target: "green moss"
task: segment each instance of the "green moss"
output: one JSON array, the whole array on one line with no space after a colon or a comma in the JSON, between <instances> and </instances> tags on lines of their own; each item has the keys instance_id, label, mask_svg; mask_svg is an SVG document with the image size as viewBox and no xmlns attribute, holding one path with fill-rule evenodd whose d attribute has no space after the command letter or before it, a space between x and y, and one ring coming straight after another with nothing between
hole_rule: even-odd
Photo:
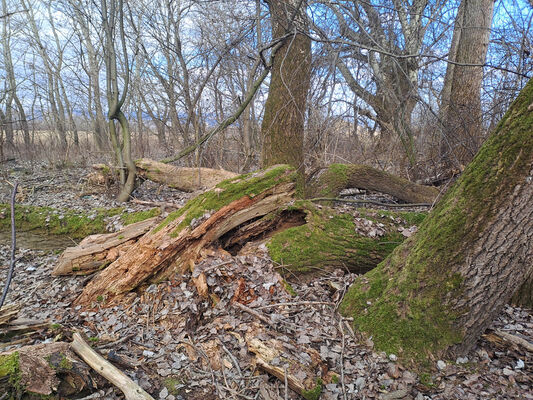
<instances>
[{"instance_id":1,"label":"green moss","mask_svg":"<svg viewBox=\"0 0 533 400\"><path fill-rule=\"evenodd\" d=\"M17 393L22 392L21 384L20 379L21 379L19 363L19 352L14 352L7 355L0 355L0 380L4 380L5 377L9 383L10 387ZM13 398L17 398L19 396L13 396Z\"/></svg>"},{"instance_id":2,"label":"green moss","mask_svg":"<svg viewBox=\"0 0 533 400\"><path fill-rule=\"evenodd\" d=\"M420 379L420 383L424 386L430 388L434 387L433 379L430 373L424 372L419 375Z\"/></svg>"},{"instance_id":3,"label":"green moss","mask_svg":"<svg viewBox=\"0 0 533 400\"><path fill-rule=\"evenodd\" d=\"M102 302L104 301L104 297L101 295L100 295L96 297L96 301L98 302Z\"/></svg>"},{"instance_id":4,"label":"green moss","mask_svg":"<svg viewBox=\"0 0 533 400\"><path fill-rule=\"evenodd\" d=\"M327 182L328 184L320 189L319 194L322 197L336 197L338 194L339 188L345 187L349 179L350 165L345 164L334 163L336 164L331 164L325 172L323 177L320 178L322 182Z\"/></svg>"},{"instance_id":5,"label":"green moss","mask_svg":"<svg viewBox=\"0 0 533 400\"><path fill-rule=\"evenodd\" d=\"M282 282L285 289L292 297L296 297L298 295L297 293L291 285L285 280L282 281L284 282Z\"/></svg>"},{"instance_id":6,"label":"green moss","mask_svg":"<svg viewBox=\"0 0 533 400\"><path fill-rule=\"evenodd\" d=\"M166 219L155 229L155 232L159 231L173 221L183 216L184 218L173 233L176 236L184 227L189 226L193 219L201 218L206 212L215 212L226 205L245 196L252 198L278 183L285 181L289 182L294 180L296 176L291 167L284 165L278 166L262 171L239 176L224 181L220 183L212 190L206 192L192 199L182 208L168 215Z\"/></svg>"},{"instance_id":7,"label":"green moss","mask_svg":"<svg viewBox=\"0 0 533 400\"><path fill-rule=\"evenodd\" d=\"M80 239L92 234L106 232L106 218L116 215L123 211L123 208L105 209L96 209L90 212L86 213L69 210L61 210L48 207L42 207L22 205L16 205L15 210L15 226L20 231L37 231L54 235L67 235L75 239ZM10 206L1 203L0 208L0 214L5 215L0 220L0 229L10 229Z\"/></svg>"},{"instance_id":8,"label":"green moss","mask_svg":"<svg viewBox=\"0 0 533 400\"><path fill-rule=\"evenodd\" d=\"M187 382L185 380L179 377L175 376L171 377L169 377L164 379L163 383L164 385L167 389L170 394L176 396L180 395L181 391L180 388L184 386Z\"/></svg>"},{"instance_id":9,"label":"green moss","mask_svg":"<svg viewBox=\"0 0 533 400\"><path fill-rule=\"evenodd\" d=\"M308 391L303 390L302 395L303 397L308 400L318 400L322 391L323 383L323 382L319 377L316 382L316 386L312 389Z\"/></svg>"},{"instance_id":10,"label":"green moss","mask_svg":"<svg viewBox=\"0 0 533 400\"><path fill-rule=\"evenodd\" d=\"M56 330L61 328L62 327L61 324L55 323L54 323L50 325L50 329L52 330Z\"/></svg>"},{"instance_id":11,"label":"green moss","mask_svg":"<svg viewBox=\"0 0 533 400\"><path fill-rule=\"evenodd\" d=\"M73 368L73 364L72 363L65 355L61 355L61 359L59 363L59 368L61 368L63 370L70 370Z\"/></svg>"},{"instance_id":12,"label":"green moss","mask_svg":"<svg viewBox=\"0 0 533 400\"><path fill-rule=\"evenodd\" d=\"M390 216L413 220L421 219L418 215L412 216L408 213L384 213L380 211L366 212L373 215L370 219L377 224L382 224L386 233L379 237L367 237L357 233L353 217L349 214L339 214L325 206L321 209L309 202L299 201L290 207L306 212L306 224L290 228L275 234L267 244L270 256L277 263L281 265L291 273L296 272L303 273L312 272L329 267L344 267L357 272L365 272L373 268L388 255L405 239L397 229L398 224L391 220Z\"/></svg>"},{"instance_id":13,"label":"green moss","mask_svg":"<svg viewBox=\"0 0 533 400\"><path fill-rule=\"evenodd\" d=\"M131 213L124 213L124 209L119 207L109 209L99 208L86 212L25 205L16 205L15 210L15 225L18 231L35 231L50 235L67 235L74 239L81 239L93 234L106 232L107 218L122 214L121 219L125 225L144 220L160 214L160 208L155 208L150 210ZM0 214L3 216L0 220L0 229L5 230L10 229L11 224L10 215L10 206L6 204L0 204Z\"/></svg>"},{"instance_id":14,"label":"green moss","mask_svg":"<svg viewBox=\"0 0 533 400\"><path fill-rule=\"evenodd\" d=\"M124 213L121 217L122 222L126 225L129 225L138 222L160 215L161 211L160 208L153 208L149 210L128 213Z\"/></svg>"},{"instance_id":15,"label":"green moss","mask_svg":"<svg viewBox=\"0 0 533 400\"><path fill-rule=\"evenodd\" d=\"M333 376L332 374L331 381L332 383L337 384L340 382L340 379L338 375L334 374Z\"/></svg>"}]
</instances>

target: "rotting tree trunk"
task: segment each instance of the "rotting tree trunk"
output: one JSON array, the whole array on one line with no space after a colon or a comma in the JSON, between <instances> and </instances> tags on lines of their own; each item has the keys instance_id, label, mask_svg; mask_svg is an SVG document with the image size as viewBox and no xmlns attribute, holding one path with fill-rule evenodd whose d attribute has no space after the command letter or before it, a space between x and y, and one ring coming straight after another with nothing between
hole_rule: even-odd
<instances>
[{"instance_id":1,"label":"rotting tree trunk","mask_svg":"<svg viewBox=\"0 0 533 400\"><path fill-rule=\"evenodd\" d=\"M291 200L294 194L294 173L288 166L279 166L244 177L239 177L219 185L214 189L203 194L190 201L185 207L171 214L158 226L146 234L122 256L110 265L90 282L76 301L79 304L89 304L101 296L105 301L131 290L148 280L158 280L166 278L175 273L183 273L193 268L195 262L200 256L200 252L227 232L246 222L270 213Z\"/></svg>"},{"instance_id":2,"label":"rotting tree trunk","mask_svg":"<svg viewBox=\"0 0 533 400\"><path fill-rule=\"evenodd\" d=\"M74 274L75 275L86 275L101 269L115 260L121 255L125 253L135 242L137 238L145 233L154 226L158 218L155 217L129 225L117 232L113 233L92 235L87 237L75 247L67 248L61 255L52 273L53 276Z\"/></svg>"},{"instance_id":3,"label":"rotting tree trunk","mask_svg":"<svg viewBox=\"0 0 533 400\"><path fill-rule=\"evenodd\" d=\"M439 190L434 187L421 185L412 182L408 180L368 166L364 165L332 164L327 168L322 170L316 175L312 177L307 189L308 193L308 197L334 197L338 195L341 190L348 188L355 188L372 190L388 194L408 203L433 203L439 194Z\"/></svg>"},{"instance_id":4,"label":"rotting tree trunk","mask_svg":"<svg viewBox=\"0 0 533 400\"><path fill-rule=\"evenodd\" d=\"M310 82L311 48L310 38L306 35L305 12L305 3L297 0L273 0L268 1L271 17L273 38L283 40L283 44L276 53L273 62L269 92L265 107L261 130L263 140L262 157L262 166L266 167L278 164L289 164L301 172L303 171L303 153L304 125L307 95Z\"/></svg>"},{"instance_id":5,"label":"rotting tree trunk","mask_svg":"<svg viewBox=\"0 0 533 400\"><path fill-rule=\"evenodd\" d=\"M421 226L418 232L400 246L378 267L356 281L345 296L341 308L344 314L353 316L355 328L371 336L378 349L402 355L406 360L424 361L430 353L434 356L448 355L453 356L466 354L531 271L533 255L533 139L533 79L522 91L491 136L459 179L450 189Z\"/></svg>"},{"instance_id":6,"label":"rotting tree trunk","mask_svg":"<svg viewBox=\"0 0 533 400\"><path fill-rule=\"evenodd\" d=\"M25 347L12 351L0 353L0 392L11 396L7 398L48 398L53 397L66 398L94 388L92 384L96 383L90 373L90 369L77 357L72 352L68 343L57 342L46 344L39 344ZM101 384L100 379L97 386Z\"/></svg>"},{"instance_id":7,"label":"rotting tree trunk","mask_svg":"<svg viewBox=\"0 0 533 400\"><path fill-rule=\"evenodd\" d=\"M70 274L98 268L120 256L91 282L77 302L87 304L99 296L110 298L134 289L145 281L156 281L167 277L175 272L184 273L200 259L202 250L211 245L218 245L235 254L249 242L268 240L267 246L274 261L291 273L313 273L341 267L360 273L371 270L404 239L403 230L419 223L423 215L418 213L362 212L360 216L338 214L324 206L316 206L305 200L295 200L294 191L299 175L288 166L277 166L257 173L238 176L220 183L214 188L191 200L181 209L173 213L163 222L132 244L125 233L114 234L104 242L113 246L104 248L97 242L90 250L83 246L71 250L60 259L67 260L55 269ZM354 183L354 178L341 181L335 180L329 193L335 193ZM348 167L336 165L331 170L344 171ZM394 177L378 172L384 176L383 185ZM316 187L327 188L324 182ZM396 195L405 199L405 192ZM434 200L434 195L427 200Z\"/></svg>"},{"instance_id":8,"label":"rotting tree trunk","mask_svg":"<svg viewBox=\"0 0 533 400\"><path fill-rule=\"evenodd\" d=\"M148 159L140 159L135 162L137 169L137 174L141 177L156 182L165 184L173 188L189 192L205 188L211 188L224 180L233 178L238 175L229 171L206 168L195 168L177 167L167 164ZM201 182L198 182L199 175L201 178Z\"/></svg>"}]
</instances>

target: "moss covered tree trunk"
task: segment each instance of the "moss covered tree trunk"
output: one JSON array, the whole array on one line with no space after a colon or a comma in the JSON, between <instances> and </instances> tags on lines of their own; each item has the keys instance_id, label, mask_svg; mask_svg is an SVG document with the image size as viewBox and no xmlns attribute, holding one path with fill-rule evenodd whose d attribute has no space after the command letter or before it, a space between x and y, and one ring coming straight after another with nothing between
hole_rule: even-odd
<instances>
[{"instance_id":1,"label":"moss covered tree trunk","mask_svg":"<svg viewBox=\"0 0 533 400\"><path fill-rule=\"evenodd\" d=\"M304 120L307 94L310 82L310 70L311 50L310 39L305 34L305 12L304 3L297 0L268 0L271 15L273 38L283 40L284 44L276 53L273 63L268 97L265 106L265 111L261 129L263 141L262 156L262 166L266 167L277 164L288 164L298 169L303 168L303 148Z\"/></svg>"},{"instance_id":2,"label":"moss covered tree trunk","mask_svg":"<svg viewBox=\"0 0 533 400\"><path fill-rule=\"evenodd\" d=\"M527 84L493 133L460 178L421 225L419 231L400 246L382 263L353 284L342 303L342 312L354 317L354 327L372 336L378 349L401 354L407 359L423 360L428 355L456 355L468 353L478 338L532 270L533 248L533 93L533 80Z\"/></svg>"}]
</instances>

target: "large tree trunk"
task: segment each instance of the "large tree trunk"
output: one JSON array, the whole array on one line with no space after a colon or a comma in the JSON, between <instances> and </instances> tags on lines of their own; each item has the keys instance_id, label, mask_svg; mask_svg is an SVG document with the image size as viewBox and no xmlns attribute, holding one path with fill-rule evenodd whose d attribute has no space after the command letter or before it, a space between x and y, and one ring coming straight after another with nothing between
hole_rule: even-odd
<instances>
[{"instance_id":1,"label":"large tree trunk","mask_svg":"<svg viewBox=\"0 0 533 400\"><path fill-rule=\"evenodd\" d=\"M441 105L441 112L444 128L441 149L446 166L450 168L458 168L462 170L471 160L479 148L483 138L483 133L481 109L481 87L483 75L483 67L469 65L482 65L485 61L488 47L494 4L494 0L463 0L459 9L450 52L450 60L458 65L449 63L443 90Z\"/></svg>"},{"instance_id":2,"label":"large tree trunk","mask_svg":"<svg viewBox=\"0 0 533 400\"><path fill-rule=\"evenodd\" d=\"M494 132L459 179L438 204L421 226L418 232L400 246L378 267L356 281L343 300L342 311L354 318L354 326L369 335L379 349L401 355L406 359L427 360L427 355L461 355L468 352L482 333L525 279L531 273L533 254L533 150L533 79L522 91Z\"/></svg>"},{"instance_id":3,"label":"large tree trunk","mask_svg":"<svg viewBox=\"0 0 533 400\"><path fill-rule=\"evenodd\" d=\"M311 43L308 36L300 32L305 32L305 9L302 9L304 3L297 0L269 0L269 4L272 22L273 38L279 39L289 34L284 40L284 44L277 51L273 63L268 97L265 106L265 110L261 129L263 138L262 159L262 166L266 167L277 164L288 164L303 172L303 148L304 126L307 94L309 87L310 79Z\"/></svg>"}]
</instances>

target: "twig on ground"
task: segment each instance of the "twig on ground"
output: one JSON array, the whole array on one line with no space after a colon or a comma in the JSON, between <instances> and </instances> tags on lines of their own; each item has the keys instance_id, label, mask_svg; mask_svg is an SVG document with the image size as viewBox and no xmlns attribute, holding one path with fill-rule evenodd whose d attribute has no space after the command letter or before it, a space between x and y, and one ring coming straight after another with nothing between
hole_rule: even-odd
<instances>
[{"instance_id":1,"label":"twig on ground","mask_svg":"<svg viewBox=\"0 0 533 400\"><path fill-rule=\"evenodd\" d=\"M101 356L86 343L78 332L73 333L73 341L71 344L71 348L93 369L123 392L127 400L154 400L151 396L121 371L106 360Z\"/></svg>"},{"instance_id":2,"label":"twig on ground","mask_svg":"<svg viewBox=\"0 0 533 400\"><path fill-rule=\"evenodd\" d=\"M15 264L16 240L15 215L15 208L16 194L18 186L18 182L14 182L11 200L11 233L12 237L11 244L11 253L10 266L7 277L2 297L0 301L0 308L2 307L6 298L13 275Z\"/></svg>"},{"instance_id":3,"label":"twig on ground","mask_svg":"<svg viewBox=\"0 0 533 400\"><path fill-rule=\"evenodd\" d=\"M279 303L271 304L254 308L258 310L271 308L281 306L290 306L311 305L328 305L333 306L336 304L332 302L320 301L301 301L299 302L291 302Z\"/></svg>"},{"instance_id":4,"label":"twig on ground","mask_svg":"<svg viewBox=\"0 0 533 400\"><path fill-rule=\"evenodd\" d=\"M225 352L230 358L232 362L235 366L237 370L240 377L242 378L243 376L242 372L240 368L239 364L237 360L225 345L224 346L223 339L219 336L220 343L222 347Z\"/></svg>"},{"instance_id":5,"label":"twig on ground","mask_svg":"<svg viewBox=\"0 0 533 400\"><path fill-rule=\"evenodd\" d=\"M248 313L254 316L268 325L272 327L274 327L275 324L271 321L271 319L256 311L240 303L236 302L232 305L242 310L243 311Z\"/></svg>"},{"instance_id":6,"label":"twig on ground","mask_svg":"<svg viewBox=\"0 0 533 400\"><path fill-rule=\"evenodd\" d=\"M347 400L346 390L345 386L344 367L344 362L345 340L345 335L343 327L343 322L342 317L339 321L339 330L342 336L342 341L340 359L340 366L341 380L340 378L343 397L344 400Z\"/></svg>"},{"instance_id":7,"label":"twig on ground","mask_svg":"<svg viewBox=\"0 0 533 400\"><path fill-rule=\"evenodd\" d=\"M522 347L526 350L530 352L533 352L533 344L522 338L518 336L499 330L495 330L494 333L505 341L510 342L517 345Z\"/></svg>"}]
</instances>

